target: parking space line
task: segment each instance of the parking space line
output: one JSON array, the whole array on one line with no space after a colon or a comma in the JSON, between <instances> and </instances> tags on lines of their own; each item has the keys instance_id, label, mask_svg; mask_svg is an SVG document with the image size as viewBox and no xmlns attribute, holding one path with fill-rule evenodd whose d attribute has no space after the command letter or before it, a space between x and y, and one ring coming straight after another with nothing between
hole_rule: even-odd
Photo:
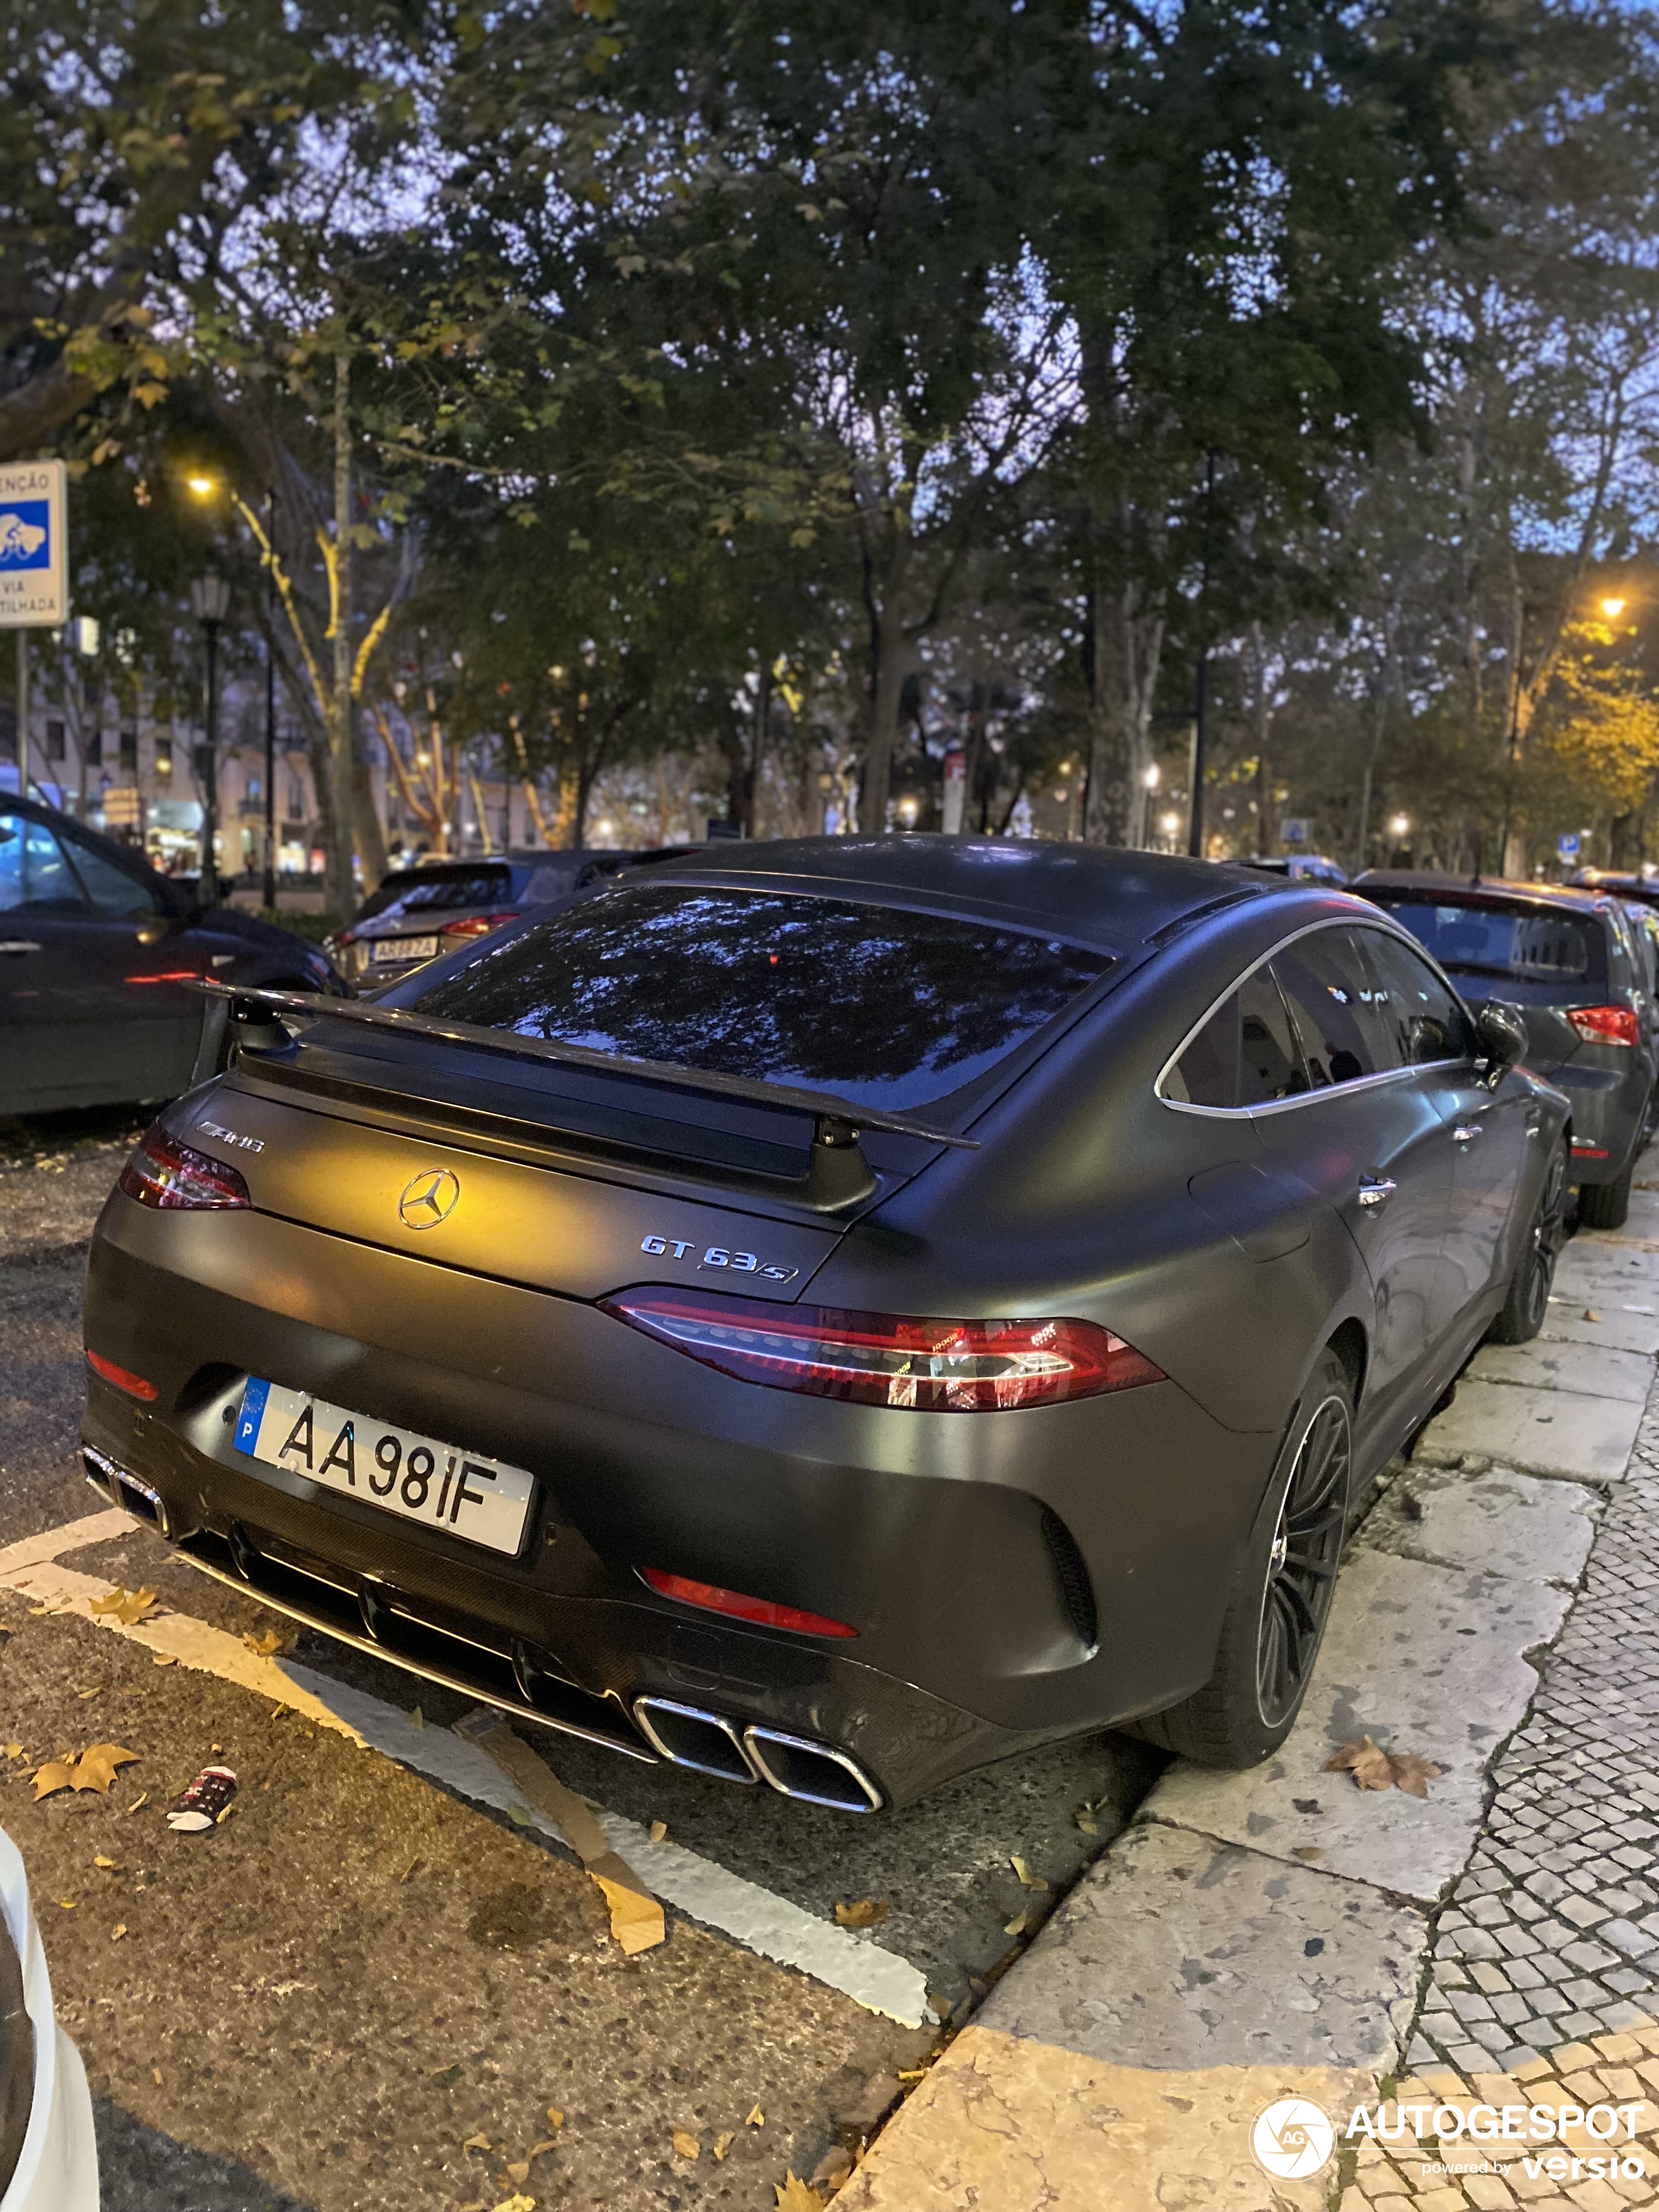
<instances>
[{"instance_id":1,"label":"parking space line","mask_svg":"<svg viewBox=\"0 0 1659 2212\"><path fill-rule=\"evenodd\" d=\"M195 1671L206 1673L273 1701L466 1797L520 1819L564 1848L557 1826L526 1800L486 1751L442 1727L417 1725L408 1713L294 1661L260 1656L238 1638L188 1614L167 1611L131 1626L91 1607L109 1585L48 1559L19 1559L37 1539L0 1553L0 1587L90 1622ZM915 2027L933 2020L921 1970L873 1941L826 1921L696 1852L668 1841L653 1842L645 1827L595 1807L611 1850L624 1858L657 1897L755 1953L835 1989L871 2011ZM96 1529L60 1547L68 1551L142 1525L114 1510L70 1528Z\"/></svg>"},{"instance_id":2,"label":"parking space line","mask_svg":"<svg viewBox=\"0 0 1659 2212\"><path fill-rule=\"evenodd\" d=\"M60 1559L71 1552L118 1537L144 1525L121 1508L108 1507L82 1519L59 1525L0 1549L0 1581L5 1581L15 1571Z\"/></svg>"}]
</instances>

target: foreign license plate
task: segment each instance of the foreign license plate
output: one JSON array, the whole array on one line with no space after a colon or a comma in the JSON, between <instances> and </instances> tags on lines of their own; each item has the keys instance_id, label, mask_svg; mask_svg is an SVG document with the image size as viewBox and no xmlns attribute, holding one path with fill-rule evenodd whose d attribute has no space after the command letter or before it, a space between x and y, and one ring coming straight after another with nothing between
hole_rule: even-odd
<instances>
[{"instance_id":1,"label":"foreign license plate","mask_svg":"<svg viewBox=\"0 0 1659 2212\"><path fill-rule=\"evenodd\" d=\"M436 957L440 941L435 934L426 937L378 939L373 944L372 957L374 963L425 960Z\"/></svg>"},{"instance_id":2,"label":"foreign license plate","mask_svg":"<svg viewBox=\"0 0 1659 2212\"><path fill-rule=\"evenodd\" d=\"M305 1476L320 1486L500 1553L517 1554L534 1490L534 1479L528 1472L351 1412L261 1378L248 1378L232 1440L237 1449L268 1465Z\"/></svg>"}]
</instances>

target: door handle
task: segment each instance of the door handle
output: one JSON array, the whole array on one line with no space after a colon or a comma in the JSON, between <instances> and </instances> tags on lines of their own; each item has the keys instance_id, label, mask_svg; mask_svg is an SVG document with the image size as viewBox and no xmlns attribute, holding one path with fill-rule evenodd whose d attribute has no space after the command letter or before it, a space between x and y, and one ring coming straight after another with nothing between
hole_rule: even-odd
<instances>
[{"instance_id":1,"label":"door handle","mask_svg":"<svg viewBox=\"0 0 1659 2212\"><path fill-rule=\"evenodd\" d=\"M1358 1193L1358 1202L1363 1208L1374 1209L1383 1205L1397 1188L1396 1182L1390 1178L1364 1176L1360 1178Z\"/></svg>"},{"instance_id":2,"label":"door handle","mask_svg":"<svg viewBox=\"0 0 1659 2212\"><path fill-rule=\"evenodd\" d=\"M1455 1126L1451 1133L1454 1142L1465 1145L1472 1142L1483 1133L1483 1124L1462 1124Z\"/></svg>"},{"instance_id":3,"label":"door handle","mask_svg":"<svg viewBox=\"0 0 1659 2212\"><path fill-rule=\"evenodd\" d=\"M43 949L39 942L24 939L0 939L0 954L24 955L39 952Z\"/></svg>"}]
</instances>

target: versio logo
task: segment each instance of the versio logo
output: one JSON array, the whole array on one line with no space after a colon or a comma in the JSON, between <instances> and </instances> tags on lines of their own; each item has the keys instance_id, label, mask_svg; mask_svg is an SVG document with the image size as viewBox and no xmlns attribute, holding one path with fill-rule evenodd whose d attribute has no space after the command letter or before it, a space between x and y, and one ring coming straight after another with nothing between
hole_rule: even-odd
<instances>
[{"instance_id":1,"label":"versio logo","mask_svg":"<svg viewBox=\"0 0 1659 2212\"><path fill-rule=\"evenodd\" d=\"M1269 2177L1288 2179L1306 2178L1320 2172L1330 2160L1335 2147L1335 2127L1322 2108L1304 2098L1287 2097L1270 2104L1255 2118L1251 2132L1251 2148L1257 2163Z\"/></svg>"}]
</instances>

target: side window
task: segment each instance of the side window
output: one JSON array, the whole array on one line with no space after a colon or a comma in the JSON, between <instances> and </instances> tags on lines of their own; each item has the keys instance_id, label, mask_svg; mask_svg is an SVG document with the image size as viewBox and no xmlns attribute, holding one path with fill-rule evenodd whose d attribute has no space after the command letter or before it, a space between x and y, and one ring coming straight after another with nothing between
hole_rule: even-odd
<instances>
[{"instance_id":1,"label":"side window","mask_svg":"<svg viewBox=\"0 0 1659 2212\"><path fill-rule=\"evenodd\" d=\"M150 887L77 839L72 842L70 850L73 864L97 913L106 917L131 917L156 912L156 903Z\"/></svg>"},{"instance_id":2,"label":"side window","mask_svg":"<svg viewBox=\"0 0 1659 2212\"><path fill-rule=\"evenodd\" d=\"M1371 982L1349 930L1330 927L1315 932L1275 957L1272 965L1292 1010L1305 1058L1310 1086L1318 1089L1357 1080L1401 1064L1392 1048L1383 1010L1374 1005Z\"/></svg>"},{"instance_id":3,"label":"side window","mask_svg":"<svg viewBox=\"0 0 1659 2212\"><path fill-rule=\"evenodd\" d=\"M1226 1108L1261 1104L1298 1095L1310 1086L1284 1001L1267 967L1258 968L1222 1006L1191 1042L1164 1081L1164 1096L1196 1105Z\"/></svg>"},{"instance_id":4,"label":"side window","mask_svg":"<svg viewBox=\"0 0 1659 2212\"><path fill-rule=\"evenodd\" d=\"M1389 1030L1395 1065L1425 1065L1472 1055L1476 1046L1463 1010L1448 987L1414 949L1379 930L1364 929L1355 933L1370 973L1374 1005L1381 1009Z\"/></svg>"},{"instance_id":5,"label":"side window","mask_svg":"<svg viewBox=\"0 0 1659 2212\"><path fill-rule=\"evenodd\" d=\"M0 911L30 910L65 915L84 914L86 902L55 836L47 826L16 815L0 813Z\"/></svg>"}]
</instances>

